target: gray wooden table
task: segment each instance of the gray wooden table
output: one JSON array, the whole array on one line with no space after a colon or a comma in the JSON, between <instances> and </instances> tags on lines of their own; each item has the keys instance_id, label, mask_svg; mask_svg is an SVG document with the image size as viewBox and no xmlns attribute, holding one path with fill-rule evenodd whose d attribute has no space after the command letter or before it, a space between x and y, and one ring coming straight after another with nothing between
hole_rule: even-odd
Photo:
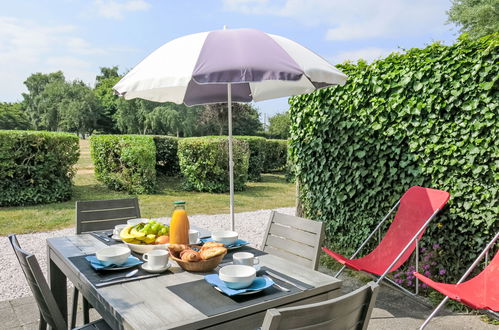
<instances>
[{"instance_id":1,"label":"gray wooden table","mask_svg":"<svg viewBox=\"0 0 499 330\"><path fill-rule=\"evenodd\" d=\"M95 288L78 270L68 258L93 253L106 245L89 234L47 239L49 265L48 269L49 283L63 315L67 315L67 278L75 285L90 303L111 326L116 329L230 329L253 329L261 325L266 309L316 302L339 296L341 281L332 277L270 254L259 256L260 264L271 268L313 286L313 288L228 312L208 317L168 289L169 286L196 281L203 278L203 275L184 271L173 262L172 274L99 288Z\"/></svg>"}]
</instances>

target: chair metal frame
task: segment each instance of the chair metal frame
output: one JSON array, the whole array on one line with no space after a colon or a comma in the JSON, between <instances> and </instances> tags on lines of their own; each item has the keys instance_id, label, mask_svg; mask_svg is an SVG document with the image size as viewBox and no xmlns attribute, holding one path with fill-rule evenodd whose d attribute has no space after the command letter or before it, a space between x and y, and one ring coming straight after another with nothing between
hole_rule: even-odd
<instances>
[{"instance_id":1,"label":"chair metal frame","mask_svg":"<svg viewBox=\"0 0 499 330\"><path fill-rule=\"evenodd\" d=\"M485 248L480 254L466 271L456 284L459 284L465 281L465 280L471 273L476 267L485 255L485 263L488 264L488 253L489 251L499 238L499 231L492 240L487 244ZM449 298L447 295L432 312L419 329L421 330L425 328L431 320L440 310L445 304ZM496 317L499 316L495 311L487 311Z\"/></svg>"},{"instance_id":2,"label":"chair metal frame","mask_svg":"<svg viewBox=\"0 0 499 330\"><path fill-rule=\"evenodd\" d=\"M385 280L403 292L412 296L418 295L419 291L419 281L416 277L416 285L415 292L411 292L397 283L385 276L390 272L390 270L406 252L415 241L415 248L416 258L415 265L417 271L419 268L419 242L418 237L427 227L440 210L438 207L428 219L394 260L381 276L378 276L365 271L365 273L377 280L376 283L379 284L383 279ZM401 199L399 199L396 203L379 223L366 239L349 259L355 258L374 235L378 231L378 244L381 239L381 227L390 216L398 207L400 205ZM340 270L336 273L335 277L338 277L347 266L343 265Z\"/></svg>"}]
</instances>

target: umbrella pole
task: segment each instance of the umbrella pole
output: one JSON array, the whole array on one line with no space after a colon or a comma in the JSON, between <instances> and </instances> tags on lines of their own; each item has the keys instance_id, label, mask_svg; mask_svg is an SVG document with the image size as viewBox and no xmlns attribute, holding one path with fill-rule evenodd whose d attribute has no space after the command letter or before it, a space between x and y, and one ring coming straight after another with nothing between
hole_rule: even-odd
<instances>
[{"instance_id":1,"label":"umbrella pole","mask_svg":"<svg viewBox=\"0 0 499 330\"><path fill-rule=\"evenodd\" d=\"M228 83L227 87L228 99L228 131L229 139L228 137L229 155L229 171L230 205L231 227L232 232L235 230L234 206L234 180L233 176L234 176L233 169L234 163L233 163L232 128L232 110L231 83Z\"/></svg>"}]
</instances>

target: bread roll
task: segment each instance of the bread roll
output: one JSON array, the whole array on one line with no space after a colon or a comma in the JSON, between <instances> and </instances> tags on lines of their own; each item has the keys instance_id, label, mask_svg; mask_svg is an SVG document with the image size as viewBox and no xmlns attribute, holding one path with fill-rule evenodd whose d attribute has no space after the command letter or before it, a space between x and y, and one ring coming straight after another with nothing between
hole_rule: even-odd
<instances>
[{"instance_id":1,"label":"bread roll","mask_svg":"<svg viewBox=\"0 0 499 330\"><path fill-rule=\"evenodd\" d=\"M205 260L224 254L228 251L227 250L225 247L221 247L217 246L218 247L213 247L202 250L201 250L200 254L202 259Z\"/></svg>"},{"instance_id":2,"label":"bread roll","mask_svg":"<svg viewBox=\"0 0 499 330\"><path fill-rule=\"evenodd\" d=\"M188 249L181 252L181 259L182 261L191 262L196 262L201 260L201 256L200 256L199 252L192 250Z\"/></svg>"},{"instance_id":3,"label":"bread roll","mask_svg":"<svg viewBox=\"0 0 499 330\"><path fill-rule=\"evenodd\" d=\"M184 250L190 248L187 245L183 244L170 244L169 247L171 250L178 253Z\"/></svg>"},{"instance_id":4,"label":"bread roll","mask_svg":"<svg viewBox=\"0 0 499 330\"><path fill-rule=\"evenodd\" d=\"M216 247L224 247L224 244L222 243L215 242L211 241L207 241L202 247L201 250L205 250L209 248Z\"/></svg>"}]
</instances>

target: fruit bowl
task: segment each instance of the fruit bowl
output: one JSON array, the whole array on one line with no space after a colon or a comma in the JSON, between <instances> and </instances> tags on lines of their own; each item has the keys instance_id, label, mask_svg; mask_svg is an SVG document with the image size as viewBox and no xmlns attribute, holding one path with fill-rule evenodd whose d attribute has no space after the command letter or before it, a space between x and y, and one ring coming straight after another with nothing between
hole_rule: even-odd
<instances>
[{"instance_id":1,"label":"fruit bowl","mask_svg":"<svg viewBox=\"0 0 499 330\"><path fill-rule=\"evenodd\" d=\"M125 242L125 243L132 251L137 253L142 254L149 252L153 250L167 250L169 245L170 244L137 244L129 243Z\"/></svg>"},{"instance_id":2,"label":"fruit bowl","mask_svg":"<svg viewBox=\"0 0 499 330\"><path fill-rule=\"evenodd\" d=\"M187 271L196 272L207 272L211 271L217 267L220 263L226 254L226 253L216 256L207 260L204 260L192 262L183 261L183 260L179 258L179 253L169 249L170 253L170 259L176 261L179 266L183 269Z\"/></svg>"}]
</instances>

